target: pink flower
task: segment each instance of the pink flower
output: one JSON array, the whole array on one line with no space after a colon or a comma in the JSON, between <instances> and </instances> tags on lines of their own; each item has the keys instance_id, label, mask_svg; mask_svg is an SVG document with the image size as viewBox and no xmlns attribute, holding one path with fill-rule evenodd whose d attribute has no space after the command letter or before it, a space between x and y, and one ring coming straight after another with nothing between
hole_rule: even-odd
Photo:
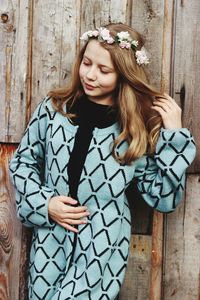
<instances>
[{"instance_id":1,"label":"pink flower","mask_svg":"<svg viewBox=\"0 0 200 300\"><path fill-rule=\"evenodd\" d=\"M129 42L125 41L121 41L119 44L120 47L123 48L130 49L131 45Z\"/></svg>"},{"instance_id":2,"label":"pink flower","mask_svg":"<svg viewBox=\"0 0 200 300\"><path fill-rule=\"evenodd\" d=\"M135 52L136 60L138 64L139 65L143 65L141 64L147 65L149 62L150 56L146 49L144 48L146 47L142 47L141 50L139 50Z\"/></svg>"}]
</instances>

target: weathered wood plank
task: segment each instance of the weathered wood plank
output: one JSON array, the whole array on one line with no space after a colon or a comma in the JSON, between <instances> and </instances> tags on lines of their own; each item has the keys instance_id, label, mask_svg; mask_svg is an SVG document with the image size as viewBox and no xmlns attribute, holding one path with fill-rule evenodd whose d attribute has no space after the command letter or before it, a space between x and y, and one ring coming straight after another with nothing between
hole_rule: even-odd
<instances>
[{"instance_id":1,"label":"weathered wood plank","mask_svg":"<svg viewBox=\"0 0 200 300\"><path fill-rule=\"evenodd\" d=\"M127 271L125 277L125 278L119 298L119 300L145 300L149 299L150 272L150 268L152 244L151 236L137 235L132 235L130 247L130 254Z\"/></svg>"},{"instance_id":2,"label":"weathered wood plank","mask_svg":"<svg viewBox=\"0 0 200 300\"><path fill-rule=\"evenodd\" d=\"M0 85L1 95L0 100L1 104L0 119L0 125L1 129L0 134L0 141L5 142L15 142L19 140L25 126L26 116L27 79L27 61L28 51L27 53L28 45L28 14L30 1L21 1L13 0L15 1L1 0L0 11L1 20L0 21L0 60L1 64L0 71Z\"/></svg>"},{"instance_id":3,"label":"weathered wood plank","mask_svg":"<svg viewBox=\"0 0 200 300\"><path fill-rule=\"evenodd\" d=\"M163 243L163 216L162 214L158 212L154 212L153 221L152 242L151 264L150 288L150 295L149 299L152 300L160 300L161 298L161 291L162 293L161 287L162 281L161 283L162 273Z\"/></svg>"},{"instance_id":4,"label":"weathered wood plank","mask_svg":"<svg viewBox=\"0 0 200 300\"><path fill-rule=\"evenodd\" d=\"M13 145L0 144L0 299L5 300L27 300L27 271L28 259L31 235L31 231L21 226L20 222L16 217L15 198L13 188L11 184L8 172L8 162L17 146Z\"/></svg>"},{"instance_id":5,"label":"weathered wood plank","mask_svg":"<svg viewBox=\"0 0 200 300\"><path fill-rule=\"evenodd\" d=\"M181 106L183 110L183 122L184 126L190 128L195 136L198 149L200 148L199 119L200 103L199 99L200 89L199 81L200 75L200 28L199 24L200 8L200 1L175 1L174 28L173 39L174 37L173 46L174 46L173 51L171 76L171 83L173 95L177 101ZM200 153L198 150L195 161L190 169L190 172L200 173Z\"/></svg>"},{"instance_id":6,"label":"weathered wood plank","mask_svg":"<svg viewBox=\"0 0 200 300\"><path fill-rule=\"evenodd\" d=\"M151 55L151 63L146 70L151 83L159 89L169 92L170 80L170 63L171 53L169 45L171 44L171 30L173 6L171 1L144 1L134 0L132 3L132 12L131 25L143 35L145 40L145 45ZM163 215L156 212L154 212L153 220L152 243L152 250L151 263L148 267L151 269L150 276L150 284L149 299L153 300L157 300L161 299L161 289L162 267L162 244L163 222Z\"/></svg>"},{"instance_id":7,"label":"weathered wood plank","mask_svg":"<svg viewBox=\"0 0 200 300\"><path fill-rule=\"evenodd\" d=\"M17 295L19 286L19 281L11 282L11 277L14 273L18 280L19 274L20 246L20 238L18 241L17 239L20 235L20 229L17 223L14 210L14 206L12 202L13 196L11 188L10 190L8 171L7 167L8 157L13 152L13 147L8 148L4 145L0 145L0 258L0 270L1 268L0 277L0 298L5 300L10 299L12 293L17 299Z\"/></svg>"},{"instance_id":8,"label":"weathered wood plank","mask_svg":"<svg viewBox=\"0 0 200 300\"><path fill-rule=\"evenodd\" d=\"M187 180L185 201L181 203L181 204L173 214L168 215L166 219L165 234L164 278L164 300L172 299L175 300L195 300L199 298L200 257L200 203L199 199L200 191L200 180L199 175L188 175Z\"/></svg>"},{"instance_id":9,"label":"weathered wood plank","mask_svg":"<svg viewBox=\"0 0 200 300\"><path fill-rule=\"evenodd\" d=\"M154 0L155 1L150 1L132 0L132 10L131 25L143 35L145 39L145 46L151 55L151 62L146 68L147 73L149 77L151 83L159 89L161 85L162 63L163 43L163 37L164 15L164 1L160 1Z\"/></svg>"},{"instance_id":10,"label":"weathered wood plank","mask_svg":"<svg viewBox=\"0 0 200 300\"><path fill-rule=\"evenodd\" d=\"M80 7L80 0L71 0L65 1L61 0L57 1L51 0L52 1L34 1L33 32L32 57L32 93L31 110L33 111L36 105L47 93L52 88L62 86L68 82L69 82L70 78L72 64L76 55L79 42L79 29Z\"/></svg>"},{"instance_id":11,"label":"weathered wood plank","mask_svg":"<svg viewBox=\"0 0 200 300\"><path fill-rule=\"evenodd\" d=\"M128 5L129 1L127 0L121 1L109 0L111 1L105 0L96 0L98 1L90 0L86 0L81 2L81 31L82 33L87 30L93 29L93 28L102 26L110 22L126 22L127 20L127 16L129 13L128 9Z\"/></svg>"}]
</instances>

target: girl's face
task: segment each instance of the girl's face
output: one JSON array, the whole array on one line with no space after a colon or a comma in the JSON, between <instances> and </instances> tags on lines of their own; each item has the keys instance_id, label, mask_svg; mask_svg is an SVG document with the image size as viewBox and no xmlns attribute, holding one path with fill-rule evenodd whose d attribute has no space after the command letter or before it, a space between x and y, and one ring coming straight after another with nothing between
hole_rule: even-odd
<instances>
[{"instance_id":1,"label":"girl's face","mask_svg":"<svg viewBox=\"0 0 200 300\"><path fill-rule=\"evenodd\" d=\"M84 53L82 61L80 66L79 73L80 79L85 93L91 101L101 104L110 105L114 104L113 103L113 93L117 85L117 81L118 77L113 65L110 54L107 50L103 48L97 40L91 40L88 44Z\"/></svg>"}]
</instances>

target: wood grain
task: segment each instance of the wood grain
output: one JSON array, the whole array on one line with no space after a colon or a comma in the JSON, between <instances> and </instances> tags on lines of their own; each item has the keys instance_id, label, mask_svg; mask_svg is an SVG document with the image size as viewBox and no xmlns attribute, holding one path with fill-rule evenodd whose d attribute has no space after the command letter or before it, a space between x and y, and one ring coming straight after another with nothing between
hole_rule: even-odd
<instances>
[{"instance_id":1,"label":"wood grain","mask_svg":"<svg viewBox=\"0 0 200 300\"><path fill-rule=\"evenodd\" d=\"M199 295L200 258L200 203L199 199L200 191L200 180L199 175L188 175L187 180L185 200L180 205L174 213L167 216L165 231L165 245L164 268L164 300L172 299L173 300L194 300L198 299Z\"/></svg>"},{"instance_id":2,"label":"wood grain","mask_svg":"<svg viewBox=\"0 0 200 300\"><path fill-rule=\"evenodd\" d=\"M32 56L32 96L31 107L32 113L38 102L42 100L50 89L61 86L69 82L70 78L72 64L76 55L79 42L79 29L80 7L80 1L78 0L65 1L61 0L56 1L50 0L52 1L35 1L33 9L34 11L32 29L33 27Z\"/></svg>"},{"instance_id":3,"label":"wood grain","mask_svg":"<svg viewBox=\"0 0 200 300\"><path fill-rule=\"evenodd\" d=\"M164 1L159 1L155 0L151 1L147 1L133 0L132 3L132 10L131 25L143 35L145 42L145 46L151 55L151 63L145 68L150 80L151 84L152 84L160 90L161 82L162 66L163 38L164 14Z\"/></svg>"},{"instance_id":4,"label":"wood grain","mask_svg":"<svg viewBox=\"0 0 200 300\"><path fill-rule=\"evenodd\" d=\"M0 142L18 142L20 139L26 123L26 108L27 86L27 78L28 36L28 10L30 1L18 1L16 0L10 1L1 1L0 10L0 62L1 66L0 71L0 88L1 94L0 101L1 105L0 116L0 127L1 125L0 138ZM6 16L4 22L2 22L2 16Z\"/></svg>"},{"instance_id":5,"label":"wood grain","mask_svg":"<svg viewBox=\"0 0 200 300\"><path fill-rule=\"evenodd\" d=\"M199 24L200 8L200 1L175 1L175 8L173 22L174 22L173 39L173 53L172 58L171 81L172 94L173 96L182 108L183 112L183 126L191 129L195 137L197 147L199 150L200 145L199 126L200 120L199 122L200 101L198 101L200 90L199 80L200 76L200 54L199 50L200 46L200 28ZM198 150L196 157L192 167L188 170L192 173L200 173L200 154Z\"/></svg>"},{"instance_id":6,"label":"wood grain","mask_svg":"<svg viewBox=\"0 0 200 300\"><path fill-rule=\"evenodd\" d=\"M130 247L130 255L129 259L128 266L125 278L119 298L119 300L145 300L149 299L150 274L150 267L151 257L152 243L151 236L132 235Z\"/></svg>"},{"instance_id":7,"label":"wood grain","mask_svg":"<svg viewBox=\"0 0 200 300\"><path fill-rule=\"evenodd\" d=\"M8 159L12 153L15 147L6 147L6 145L0 145L0 259L0 299L6 300L11 299L11 295L17 299L17 296L19 288L19 283L17 279L15 282L12 279L13 274L18 280L19 272L20 250L20 245L21 241L17 238L20 236L20 227L16 219L15 208L13 201L13 192L9 183L8 164Z\"/></svg>"}]
</instances>

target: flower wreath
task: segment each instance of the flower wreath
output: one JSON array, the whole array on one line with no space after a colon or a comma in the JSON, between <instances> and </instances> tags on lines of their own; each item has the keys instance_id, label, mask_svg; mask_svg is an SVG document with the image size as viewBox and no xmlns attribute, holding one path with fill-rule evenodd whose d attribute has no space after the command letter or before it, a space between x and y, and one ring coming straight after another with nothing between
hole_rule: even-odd
<instances>
[{"instance_id":1,"label":"flower wreath","mask_svg":"<svg viewBox=\"0 0 200 300\"><path fill-rule=\"evenodd\" d=\"M84 32L80 38L82 40L87 42L90 38L94 37L109 44L117 43L121 48L125 49L129 49L131 48L135 53L137 65L146 65L149 63L150 55L144 46L139 50L137 50L138 42L137 40L133 40L130 35L128 31L122 31L118 33L117 34L115 38L114 38L110 35L110 31L104 27L100 27L95 30L92 31L92 30Z\"/></svg>"}]
</instances>

